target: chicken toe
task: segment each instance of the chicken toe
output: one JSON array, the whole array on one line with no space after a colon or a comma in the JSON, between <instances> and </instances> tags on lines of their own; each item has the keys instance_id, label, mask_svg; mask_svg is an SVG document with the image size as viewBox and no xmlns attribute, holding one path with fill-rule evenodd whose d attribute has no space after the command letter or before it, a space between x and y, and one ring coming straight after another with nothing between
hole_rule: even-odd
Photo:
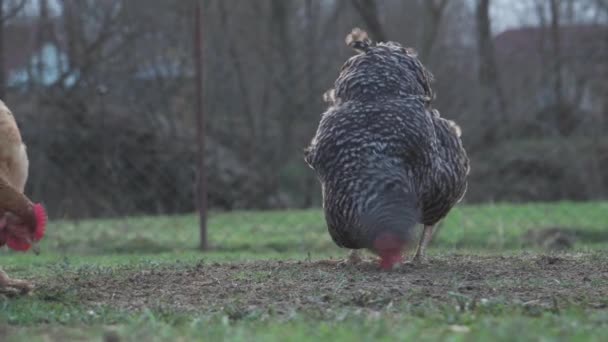
<instances>
[{"instance_id":1,"label":"chicken toe","mask_svg":"<svg viewBox=\"0 0 608 342\"><path fill-rule=\"evenodd\" d=\"M420 239L416 253L413 259L413 262L419 264L424 264L428 263L426 256L426 249L432 238L433 234L434 226L430 225L425 225L423 229L422 235Z\"/></svg>"},{"instance_id":2,"label":"chicken toe","mask_svg":"<svg viewBox=\"0 0 608 342\"><path fill-rule=\"evenodd\" d=\"M27 294L33 289L33 285L29 282L24 280L10 278L4 271L0 269L0 294L14 295L21 294Z\"/></svg>"},{"instance_id":3,"label":"chicken toe","mask_svg":"<svg viewBox=\"0 0 608 342\"><path fill-rule=\"evenodd\" d=\"M351 250L347 258L334 260L335 259L325 260L321 260L316 263L327 265L338 266L349 266L358 265L365 261L361 255L360 251L356 250Z\"/></svg>"}]
</instances>

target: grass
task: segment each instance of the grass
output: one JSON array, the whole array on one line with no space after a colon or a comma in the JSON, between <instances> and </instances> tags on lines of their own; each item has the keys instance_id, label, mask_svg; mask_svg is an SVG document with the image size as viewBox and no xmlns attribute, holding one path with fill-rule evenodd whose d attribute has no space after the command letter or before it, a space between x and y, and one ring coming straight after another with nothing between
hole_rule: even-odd
<instances>
[{"instance_id":1,"label":"grass","mask_svg":"<svg viewBox=\"0 0 608 342\"><path fill-rule=\"evenodd\" d=\"M607 318L601 315L588 316L584 313L573 311L557 315L548 314L533 318L516 313L497 316L485 316L479 317L468 314L457 317L402 316L358 317L354 315L337 322L320 321L303 317L297 317L287 322L247 320L234 324L225 319L213 317L165 318L149 312L136 316L122 318L126 324L104 328L99 325L92 325L85 329L79 328L45 326L28 330L17 330L13 336L15 341L21 340L36 341L32 337L37 331L39 340L54 336L58 339L89 339L93 336L101 336L113 334L124 337L125 341L154 340L210 340L249 341L253 340L272 341L335 340L360 340L364 341L389 340L442 340L459 341L482 340L511 341L538 341L540 336L545 340L568 341L598 341L608 332L606 328Z\"/></svg>"},{"instance_id":2,"label":"grass","mask_svg":"<svg viewBox=\"0 0 608 342\"><path fill-rule=\"evenodd\" d=\"M582 341L602 340L608 333L608 310L604 307L565 303L558 308L531 306L498 296L471 306L466 303L478 299L456 296L447 301L412 305L401 303L372 310L366 307L337 307L329 313L308 309L278 314L259 308L243 313L229 301L221 310L188 312L161 306L138 310L121 309L100 303L96 305L84 304L70 288L70 281L66 280L64 288L40 288L34 296L0 299L0 340L30 341L67 340L112 340L113 336L125 341L158 340L302 341L315 339L328 340L417 340ZM345 251L338 249L329 238L321 212L317 210L288 211L213 213L209 223L209 232L214 250L203 254L196 250L198 235L195 216L147 217L73 222L56 220L51 223L41 246L41 256L0 251L1 267L13 277L21 276L43 283L48 279L56 282L67 274L72 278L92 278L103 274L119 278L136 271L167 267L174 269L186 268L201 262L236 262L256 260L303 260L345 256ZM460 206L444 221L430 251L431 255L523 255L548 254L537 247L527 246L521 237L530 229L559 227L576 230L578 239L571 253L585 253L602 264L608 255L608 202L583 203L561 202L545 204ZM235 272L235 282L266 277L265 273ZM607 287L604 280L592 279L591 284ZM504 280L524 287L517 279Z\"/></svg>"}]
</instances>

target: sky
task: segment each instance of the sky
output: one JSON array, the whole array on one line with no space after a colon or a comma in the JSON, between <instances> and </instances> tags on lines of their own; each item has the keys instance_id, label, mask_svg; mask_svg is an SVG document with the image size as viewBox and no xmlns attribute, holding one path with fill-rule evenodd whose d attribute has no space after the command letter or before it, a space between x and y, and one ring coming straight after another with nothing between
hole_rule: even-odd
<instances>
[{"instance_id":1,"label":"sky","mask_svg":"<svg viewBox=\"0 0 608 342\"><path fill-rule=\"evenodd\" d=\"M529 25L533 23L532 18L525 18L522 14L526 13L526 9L528 1L498 0L492 0L490 8L490 14L492 21L492 30L494 34L497 34L508 29L525 25Z\"/></svg>"},{"instance_id":2,"label":"sky","mask_svg":"<svg viewBox=\"0 0 608 342\"><path fill-rule=\"evenodd\" d=\"M492 20L492 28L494 35L508 29L525 25L530 25L534 24L534 15L525 15L530 12L531 0L491 0L490 4L490 13ZM60 10L59 0L47 0L48 2L51 15L55 15L59 14ZM33 13L38 13L38 1L28 1L27 10ZM469 0L473 8L474 5L474 0Z\"/></svg>"}]
</instances>

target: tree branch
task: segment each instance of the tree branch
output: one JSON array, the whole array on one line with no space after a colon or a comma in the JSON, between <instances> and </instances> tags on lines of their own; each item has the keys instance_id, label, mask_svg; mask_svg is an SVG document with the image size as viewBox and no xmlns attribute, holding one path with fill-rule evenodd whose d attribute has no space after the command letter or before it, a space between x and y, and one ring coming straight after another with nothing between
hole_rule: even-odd
<instances>
[{"instance_id":1,"label":"tree branch","mask_svg":"<svg viewBox=\"0 0 608 342\"><path fill-rule=\"evenodd\" d=\"M352 5L353 5L365 23L369 32L374 39L378 41L386 41L387 37L380 21L377 5L375 0L351 0Z\"/></svg>"},{"instance_id":2,"label":"tree branch","mask_svg":"<svg viewBox=\"0 0 608 342\"><path fill-rule=\"evenodd\" d=\"M0 18L0 24L4 24L7 21L15 17L23 9L25 5L27 0L21 0L20 2L6 13L5 14L3 10L3 14Z\"/></svg>"}]
</instances>

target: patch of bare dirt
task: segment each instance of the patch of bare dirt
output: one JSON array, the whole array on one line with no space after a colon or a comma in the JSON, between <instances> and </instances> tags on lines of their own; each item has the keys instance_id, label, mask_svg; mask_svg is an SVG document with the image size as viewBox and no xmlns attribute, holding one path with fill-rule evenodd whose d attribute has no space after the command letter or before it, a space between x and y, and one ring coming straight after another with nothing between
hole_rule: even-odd
<instances>
[{"instance_id":1,"label":"patch of bare dirt","mask_svg":"<svg viewBox=\"0 0 608 342\"><path fill-rule=\"evenodd\" d=\"M451 255L432 258L427 265L405 265L391 272L381 271L372 262L354 266L337 266L305 261L262 261L223 264L202 262L197 265L120 270L115 272L85 276L64 276L41 286L38 296L53 289L68 288L81 300L92 305L102 304L129 310L136 310L148 307L163 307L181 311L212 312L233 310L237 316L240 312L263 309L279 314L287 314L295 310L330 310L345 307L379 308L400 303L418 304L425 302L452 303L455 294L482 300L500 300L506 303L534 303L540 305L553 305L557 302L594 307L606 307L608 295L608 265L606 258L595 255L556 254L505 257L493 256Z\"/></svg>"},{"instance_id":2,"label":"patch of bare dirt","mask_svg":"<svg viewBox=\"0 0 608 342\"><path fill-rule=\"evenodd\" d=\"M573 248L576 242L591 243L608 242L608 230L595 230L570 227L538 227L527 231L521 236L521 240L525 246L532 246L554 251L562 251Z\"/></svg>"},{"instance_id":3,"label":"patch of bare dirt","mask_svg":"<svg viewBox=\"0 0 608 342\"><path fill-rule=\"evenodd\" d=\"M565 250L573 247L577 240L575 231L568 229L557 227L549 227L551 228L535 229L529 230L521 237L525 245L541 247L550 250Z\"/></svg>"}]
</instances>

